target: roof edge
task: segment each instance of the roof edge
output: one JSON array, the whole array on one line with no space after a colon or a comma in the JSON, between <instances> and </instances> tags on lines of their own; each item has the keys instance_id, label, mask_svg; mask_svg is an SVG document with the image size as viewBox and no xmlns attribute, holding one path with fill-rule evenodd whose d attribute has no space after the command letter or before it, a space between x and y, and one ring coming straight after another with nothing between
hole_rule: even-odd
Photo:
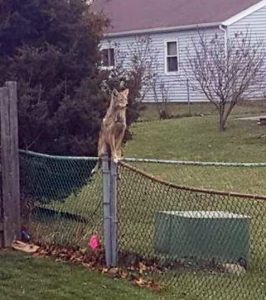
<instances>
[{"instance_id":1,"label":"roof edge","mask_svg":"<svg viewBox=\"0 0 266 300\"><path fill-rule=\"evenodd\" d=\"M229 26L237 22L243 18L249 15L266 6L266 0L263 0L253 5L237 14L229 18L223 22L222 21L222 25L227 26Z\"/></svg>"},{"instance_id":2,"label":"roof edge","mask_svg":"<svg viewBox=\"0 0 266 300\"><path fill-rule=\"evenodd\" d=\"M171 27L162 27L145 29L128 31L121 32L107 33L104 34L104 37L119 37L137 35L143 34L162 33L177 31L181 31L197 29L204 28L208 28L220 26L223 22L214 22L212 23L206 23L198 24L186 25Z\"/></svg>"}]
</instances>

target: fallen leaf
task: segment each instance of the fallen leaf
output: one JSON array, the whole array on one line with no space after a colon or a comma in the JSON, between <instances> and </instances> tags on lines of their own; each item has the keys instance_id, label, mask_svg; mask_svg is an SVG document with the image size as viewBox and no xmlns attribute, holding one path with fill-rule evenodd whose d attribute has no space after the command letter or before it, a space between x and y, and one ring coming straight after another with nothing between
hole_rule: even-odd
<instances>
[{"instance_id":1,"label":"fallen leaf","mask_svg":"<svg viewBox=\"0 0 266 300\"><path fill-rule=\"evenodd\" d=\"M104 274L108 273L108 268L103 268L102 271L103 275Z\"/></svg>"},{"instance_id":2,"label":"fallen leaf","mask_svg":"<svg viewBox=\"0 0 266 300\"><path fill-rule=\"evenodd\" d=\"M158 284L153 281L150 283L150 288L151 290L159 292L161 289L159 285L160 284Z\"/></svg>"},{"instance_id":3,"label":"fallen leaf","mask_svg":"<svg viewBox=\"0 0 266 300\"><path fill-rule=\"evenodd\" d=\"M145 282L142 278L139 278L133 282L140 287L141 287L145 286Z\"/></svg>"},{"instance_id":4,"label":"fallen leaf","mask_svg":"<svg viewBox=\"0 0 266 300\"><path fill-rule=\"evenodd\" d=\"M82 267L83 266L87 268L91 268L91 264L86 263L82 263Z\"/></svg>"},{"instance_id":5,"label":"fallen leaf","mask_svg":"<svg viewBox=\"0 0 266 300\"><path fill-rule=\"evenodd\" d=\"M122 279L126 279L128 276L127 272L123 271L121 273L121 277Z\"/></svg>"},{"instance_id":6,"label":"fallen leaf","mask_svg":"<svg viewBox=\"0 0 266 300\"><path fill-rule=\"evenodd\" d=\"M112 268L108 270L108 274L111 275L117 275L119 271L119 269L117 268Z\"/></svg>"},{"instance_id":7,"label":"fallen leaf","mask_svg":"<svg viewBox=\"0 0 266 300\"><path fill-rule=\"evenodd\" d=\"M143 271L144 273L147 269L146 265L144 265L144 264L140 262L139 265L139 269L141 274L143 274Z\"/></svg>"}]
</instances>

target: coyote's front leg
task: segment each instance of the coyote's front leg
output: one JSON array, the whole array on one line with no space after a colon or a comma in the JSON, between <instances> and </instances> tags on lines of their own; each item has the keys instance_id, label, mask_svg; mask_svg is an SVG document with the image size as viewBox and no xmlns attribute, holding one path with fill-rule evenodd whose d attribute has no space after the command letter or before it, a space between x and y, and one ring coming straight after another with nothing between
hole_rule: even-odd
<instances>
[{"instance_id":1,"label":"coyote's front leg","mask_svg":"<svg viewBox=\"0 0 266 300\"><path fill-rule=\"evenodd\" d=\"M116 145L116 152L118 160L121 160L122 158L122 144L125 132L125 127L117 138Z\"/></svg>"},{"instance_id":2,"label":"coyote's front leg","mask_svg":"<svg viewBox=\"0 0 266 300\"><path fill-rule=\"evenodd\" d=\"M113 134L110 138L110 143L111 157L115 163L118 163L119 158L117 153L116 144L115 137Z\"/></svg>"}]
</instances>

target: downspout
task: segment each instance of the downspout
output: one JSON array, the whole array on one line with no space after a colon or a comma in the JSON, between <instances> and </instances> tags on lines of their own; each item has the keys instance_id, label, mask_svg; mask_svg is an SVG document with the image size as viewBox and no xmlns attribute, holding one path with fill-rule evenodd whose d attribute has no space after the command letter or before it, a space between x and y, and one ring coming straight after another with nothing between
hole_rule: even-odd
<instances>
[{"instance_id":1,"label":"downspout","mask_svg":"<svg viewBox=\"0 0 266 300\"><path fill-rule=\"evenodd\" d=\"M220 30L224 32L224 40L225 52L225 56L227 56L228 48L228 27L224 25L220 24L219 27Z\"/></svg>"}]
</instances>

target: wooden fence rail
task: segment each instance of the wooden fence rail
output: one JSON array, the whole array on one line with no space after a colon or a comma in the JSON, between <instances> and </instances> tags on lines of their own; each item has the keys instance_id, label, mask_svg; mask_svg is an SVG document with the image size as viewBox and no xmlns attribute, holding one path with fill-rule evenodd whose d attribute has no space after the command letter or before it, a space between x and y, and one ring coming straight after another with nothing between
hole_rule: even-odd
<instances>
[{"instance_id":1,"label":"wooden fence rail","mask_svg":"<svg viewBox=\"0 0 266 300\"><path fill-rule=\"evenodd\" d=\"M0 88L0 97L1 139L1 183L2 191L0 201L0 247L9 247L14 239L19 239L20 237L21 224L20 217L20 208L19 165L18 140L18 123L17 100L17 86L16 82L6 82L5 86Z\"/></svg>"}]
</instances>

